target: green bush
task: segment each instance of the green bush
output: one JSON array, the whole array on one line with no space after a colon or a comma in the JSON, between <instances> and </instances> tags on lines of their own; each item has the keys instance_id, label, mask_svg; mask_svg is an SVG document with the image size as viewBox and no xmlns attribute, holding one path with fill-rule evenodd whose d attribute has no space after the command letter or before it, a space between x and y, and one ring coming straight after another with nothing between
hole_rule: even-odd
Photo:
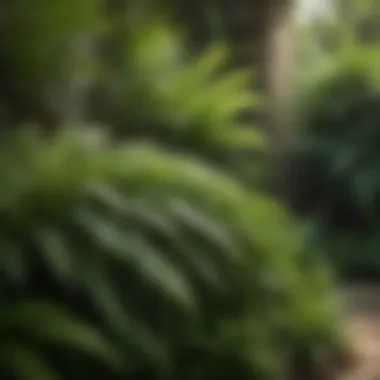
<instances>
[{"instance_id":1,"label":"green bush","mask_svg":"<svg viewBox=\"0 0 380 380\"><path fill-rule=\"evenodd\" d=\"M340 341L333 301L329 299L329 279L316 265L308 263L288 217L279 206L260 194L252 194L223 174L180 156L170 155L153 146L135 144L116 147L103 134L69 130L51 140L28 134L7 141L1 152L0 239L3 250L0 277L5 294L1 303L1 359L11 369L15 379L102 378L111 376L102 363L116 365L121 357L122 371L129 379L228 378L235 376L244 379L263 378L283 379L298 352L306 352L315 363L329 353ZM80 323L58 310L56 306L80 317Z\"/></svg>"},{"instance_id":2,"label":"green bush","mask_svg":"<svg viewBox=\"0 0 380 380\"><path fill-rule=\"evenodd\" d=\"M295 145L294 158L298 173L296 181L295 197L294 202L301 213L313 222L315 237L321 241L324 249L344 274L354 275L376 273L380 275L379 261L377 252L380 204L379 156L380 136L380 119L378 110L380 105L380 85L377 65L379 58L379 49L363 49L342 52L329 73L317 78L313 86L309 87L303 103L300 136Z\"/></svg>"},{"instance_id":3,"label":"green bush","mask_svg":"<svg viewBox=\"0 0 380 380\"><path fill-rule=\"evenodd\" d=\"M309 371L327 361L341 340L327 272L305 254L285 210L264 196L248 190L247 183L257 185L256 174L260 172L266 141L256 128L241 123L243 111L262 102L246 88L246 73L227 74L224 67L225 49L216 47L200 58L190 57L176 32L161 22L130 16L122 10L104 10L101 3L85 0L64 3L56 0L31 5L30 0L17 0L1 7L8 17L0 20L0 28L7 37L0 44L0 66L5 82L0 90L1 122L16 133L3 133L0 154L0 199L1 289L0 346L1 376L17 380L92 379L168 380L187 379L292 379L301 355ZM40 133L24 133L20 126L29 121L37 123ZM69 127L65 125L92 125L89 127ZM99 132L91 126L100 124ZM124 17L137 20L127 23Z\"/></svg>"}]
</instances>

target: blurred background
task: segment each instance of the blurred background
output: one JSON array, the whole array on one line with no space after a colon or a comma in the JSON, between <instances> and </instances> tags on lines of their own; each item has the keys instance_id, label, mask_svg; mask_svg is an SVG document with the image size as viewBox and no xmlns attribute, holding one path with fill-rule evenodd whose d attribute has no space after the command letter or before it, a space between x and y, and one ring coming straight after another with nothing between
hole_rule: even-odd
<instances>
[{"instance_id":1,"label":"blurred background","mask_svg":"<svg viewBox=\"0 0 380 380\"><path fill-rule=\"evenodd\" d=\"M138 0L14 0L0 2L0 249L0 377L7 380L194 380L345 380L375 380L380 374L380 284L380 122L380 2L376 0Z\"/></svg>"}]
</instances>

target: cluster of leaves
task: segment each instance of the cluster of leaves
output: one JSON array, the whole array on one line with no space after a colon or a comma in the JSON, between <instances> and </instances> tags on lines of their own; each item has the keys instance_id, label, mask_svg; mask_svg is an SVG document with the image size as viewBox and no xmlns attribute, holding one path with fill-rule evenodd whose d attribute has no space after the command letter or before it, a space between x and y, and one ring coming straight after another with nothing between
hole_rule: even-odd
<instances>
[{"instance_id":1,"label":"cluster of leaves","mask_svg":"<svg viewBox=\"0 0 380 380\"><path fill-rule=\"evenodd\" d=\"M244 122L241 116L248 110L262 107L264 99L251 91L249 85L252 74L251 70L226 71L225 65L229 57L229 50L225 45L219 44L208 49L199 57L193 57L188 53L180 33L161 21L154 20L141 24L129 33L127 40L121 47L121 73L116 70L105 70L108 74L98 88L95 110L95 119L112 126L123 136L133 139L147 138L160 143L173 150L201 156L205 160L248 180L256 179L255 175L266 152L266 137L258 128ZM117 88L111 84L118 82Z\"/></svg>"},{"instance_id":2,"label":"cluster of leaves","mask_svg":"<svg viewBox=\"0 0 380 380\"><path fill-rule=\"evenodd\" d=\"M164 20L148 15L132 21L125 16L120 21L120 10L115 9L105 13L100 1L80 0L80 7L69 1L63 6L61 0L53 0L47 5L42 1L32 12L27 6L30 0L17 0L3 10L10 15L5 21L0 21L0 30L11 37L0 44L0 66L4 83L0 91L1 121L10 126L26 121L37 122L50 129L59 124L83 119L112 128L121 138L155 140L176 151L184 151L201 156L207 160L253 183L259 173L260 162L266 154L266 137L258 128L243 122L242 115L248 110L262 107L263 98L252 92L249 85L252 72L226 72L226 63L229 57L229 49L222 45L210 47L199 57L192 56L186 49L184 36ZM68 17L72 8L76 9L75 18ZM19 34L16 30L22 26L26 33Z\"/></svg>"},{"instance_id":3,"label":"cluster of leaves","mask_svg":"<svg viewBox=\"0 0 380 380\"><path fill-rule=\"evenodd\" d=\"M376 66L379 59L379 49L352 48L344 51L330 71L322 77L317 77L314 85L309 88L302 105L302 130L296 144L298 167L298 175L295 196L296 206L319 226L316 231L323 236L324 247L338 264L342 271L352 274L370 270L379 273L376 237L379 224L380 200L379 154L378 150L380 142L380 120L378 111L380 100L379 72Z\"/></svg>"},{"instance_id":4,"label":"cluster of leaves","mask_svg":"<svg viewBox=\"0 0 380 380\"><path fill-rule=\"evenodd\" d=\"M78 379L90 373L92 378L104 378L105 373L99 363L94 367L91 360L100 356L106 364L122 365L124 376L141 379L212 378L229 378L233 375L248 379L282 375L300 346L316 358L337 342L333 310L327 298L325 276L303 262L298 239L281 208L262 195L252 195L235 181L201 165L145 145L115 147L97 134L68 131L49 141L28 135L7 143L1 154L2 187L0 205L2 256L1 260L2 318L1 359L18 379L56 379L55 371L65 378ZM61 312L55 306L80 315L92 328Z\"/></svg>"},{"instance_id":5,"label":"cluster of leaves","mask_svg":"<svg viewBox=\"0 0 380 380\"><path fill-rule=\"evenodd\" d=\"M0 64L5 83L0 90L1 121L17 132L3 134L0 155L0 234L1 254L0 345L1 376L17 380L105 378L138 380L217 379L292 378L292 365L301 354L316 366L328 356L339 339L333 300L329 299L328 276L320 266L305 259L298 238L283 210L264 196L250 192L240 179L248 163L242 159L253 151L262 153L266 141L252 126L245 126L239 117L246 108L260 103L245 86L246 74L226 75L223 65L226 53L219 47L212 49L199 59L190 56L173 30L161 22L136 18L126 24L123 2L109 2L107 13L100 2L89 0L71 1L49 0L31 4L29 0L16 0L0 7L9 17L0 20L0 28L9 38L0 42ZM36 121L40 129L55 128L53 135L24 133L16 128L24 121ZM68 125L102 124L103 133L92 128L66 127L66 120L79 121Z\"/></svg>"}]
</instances>

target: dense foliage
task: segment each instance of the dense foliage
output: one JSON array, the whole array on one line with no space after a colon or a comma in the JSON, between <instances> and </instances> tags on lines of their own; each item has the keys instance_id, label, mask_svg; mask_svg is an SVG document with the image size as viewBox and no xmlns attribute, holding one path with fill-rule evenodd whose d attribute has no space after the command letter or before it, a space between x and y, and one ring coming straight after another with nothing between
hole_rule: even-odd
<instances>
[{"instance_id":1,"label":"dense foliage","mask_svg":"<svg viewBox=\"0 0 380 380\"><path fill-rule=\"evenodd\" d=\"M180 34L161 22L153 21L138 26L132 33L128 33L128 42L119 48L123 51L122 71L117 78L119 85L116 89L111 87L115 71L109 70L109 76L97 86L96 96L95 119L113 127L117 133L131 140L145 138L152 139L175 151L186 152L200 156L207 161L225 169L253 183L257 176L260 162L265 158L266 139L264 134L256 127L243 122L241 116L245 110L262 107L263 99L249 88L250 71L226 71L225 64L229 57L229 48L220 44L207 49L200 57L193 57L188 54Z\"/></svg>"},{"instance_id":2,"label":"dense foliage","mask_svg":"<svg viewBox=\"0 0 380 380\"><path fill-rule=\"evenodd\" d=\"M257 175L261 175L258 164L265 156L265 137L255 126L245 124L239 116L249 109L262 107L263 99L252 92L248 82L252 72L226 72L229 49L221 44L208 49L199 56L192 56L186 48L184 35L157 16L152 16L144 4L130 3L124 7L112 7L106 13L100 1L82 0L76 5L70 0L63 4L61 0L44 1L32 6L28 0L18 0L3 6L9 17L5 20L0 21L0 31L9 37L0 43L0 66L3 85L0 91L0 121L10 128L26 121L37 122L45 129L51 130L62 123L83 121L106 125L122 137L153 139L177 151L185 151L199 155L248 181L257 184ZM21 26L25 33L21 34L16 31ZM76 9L75 17L71 17L70 11Z\"/></svg>"},{"instance_id":3,"label":"dense foliage","mask_svg":"<svg viewBox=\"0 0 380 380\"><path fill-rule=\"evenodd\" d=\"M191 58L173 29L134 10L129 20L119 2L106 11L95 1L40 1L16 0L1 7L9 17L0 21L0 28L7 37L0 44L0 63L4 82L0 92L1 124L10 128L3 133L0 154L0 241L2 252L0 263L2 296L0 300L0 376L14 380L97 379L161 380L192 379L293 379L295 371L308 379L308 371L323 367L341 342L336 313L329 291L330 279L323 266L305 254L287 213L272 200L245 185L257 183L255 163L261 168L264 140L254 127L241 125L240 113L258 102L245 86L245 74L227 75L223 66L226 54L217 46L200 58ZM37 123L34 128L25 128L27 122Z\"/></svg>"},{"instance_id":4,"label":"dense foliage","mask_svg":"<svg viewBox=\"0 0 380 380\"><path fill-rule=\"evenodd\" d=\"M294 201L299 211L310 218L317 229L317 240L324 242L323 248L338 264L342 271L351 275L373 272L379 275L380 263L377 252L378 240L380 194L379 167L380 120L378 111L380 104L379 72L376 66L379 59L379 49L352 48L342 51L328 72L316 78L314 83L303 97L301 122L302 128L296 150L298 171L295 188Z\"/></svg>"},{"instance_id":5,"label":"dense foliage","mask_svg":"<svg viewBox=\"0 0 380 380\"><path fill-rule=\"evenodd\" d=\"M53 378L46 371L57 371L63 378L78 379L91 372L91 378L104 378L100 361L95 363L95 372L88 370L90 358L116 359L105 342L109 341L123 359L123 368L131 378L147 379L208 378L230 378L233 374L242 378L283 378L298 351L309 353L309 360L319 360L338 342L333 307L327 297L325 276L301 256L301 248L287 217L279 207L262 195L252 195L228 177L178 156L169 155L151 146L128 145L115 148L101 136L88 133L67 132L47 142L32 135L8 143L1 156L3 185L1 195L2 288L4 292L2 312L5 333L1 345L8 355L16 351L14 360L6 362L20 379ZM81 316L95 331L76 322L43 302L48 302ZM70 345L77 350L70 353Z\"/></svg>"}]
</instances>

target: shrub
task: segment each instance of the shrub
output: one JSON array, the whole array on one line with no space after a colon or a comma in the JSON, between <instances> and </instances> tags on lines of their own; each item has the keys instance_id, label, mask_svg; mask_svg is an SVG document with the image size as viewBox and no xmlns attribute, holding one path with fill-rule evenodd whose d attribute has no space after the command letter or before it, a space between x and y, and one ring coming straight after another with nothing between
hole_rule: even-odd
<instances>
[{"instance_id":1,"label":"shrub","mask_svg":"<svg viewBox=\"0 0 380 380\"><path fill-rule=\"evenodd\" d=\"M380 89L376 64L378 60L378 50L355 50L339 55L333 69L329 74L317 79L304 98L302 113L303 126L296 146L295 161L298 168L298 175L295 196L296 207L316 225L315 232L322 240L324 249L332 259L337 262L339 268L343 273L356 274L369 271L379 274L379 266L376 252L376 238L379 221L380 190L378 172L378 149L380 141L380 120L378 110L380 103Z\"/></svg>"},{"instance_id":2,"label":"shrub","mask_svg":"<svg viewBox=\"0 0 380 380\"><path fill-rule=\"evenodd\" d=\"M36 121L40 130L52 132L49 137L21 132L4 134L0 158L0 240L3 250L0 263L3 296L0 305L4 321L0 317L2 376L16 379L129 379L133 380L218 379L291 378L301 353L307 360L308 370L325 359L340 341L334 307L330 298L328 275L305 255L285 211L266 197L248 190L245 169L251 171L251 152L262 154L265 141L255 129L241 124L240 113L258 101L245 87L246 74L227 76L223 68L224 52L216 47L199 59L190 57L173 31L162 23L144 19L136 25L119 23L125 11L110 16L99 3L85 0L63 3L59 1L40 2L32 9L26 0L16 0L1 8L9 17L0 21L3 33L14 37L0 42L0 61L7 81L1 92L2 122L14 130L27 121ZM81 124L102 124L111 134L93 132L93 127L66 127L65 121L75 119ZM74 6L77 11L75 17L69 16Z\"/></svg>"},{"instance_id":3,"label":"shrub","mask_svg":"<svg viewBox=\"0 0 380 380\"><path fill-rule=\"evenodd\" d=\"M329 282L317 265L308 263L287 216L281 208L263 195L250 193L235 181L216 171L178 155L169 154L153 146L132 144L115 147L101 135L69 130L51 139L43 139L31 133L8 141L1 151L0 236L3 252L0 266L2 286L6 293L1 302L2 317L19 328L13 333L7 326L1 341L2 354L0 358L13 368L16 379L55 378L54 370L62 379L103 378L110 375L94 353L104 359L122 357L122 372L131 379L224 378L284 378L299 350L315 362L329 353L339 341L339 332L328 290ZM55 308L65 308L85 322L75 322ZM6 359L16 350L17 354L11 362ZM42 301L54 306L38 306ZM76 349L68 351L67 342Z\"/></svg>"}]
</instances>

